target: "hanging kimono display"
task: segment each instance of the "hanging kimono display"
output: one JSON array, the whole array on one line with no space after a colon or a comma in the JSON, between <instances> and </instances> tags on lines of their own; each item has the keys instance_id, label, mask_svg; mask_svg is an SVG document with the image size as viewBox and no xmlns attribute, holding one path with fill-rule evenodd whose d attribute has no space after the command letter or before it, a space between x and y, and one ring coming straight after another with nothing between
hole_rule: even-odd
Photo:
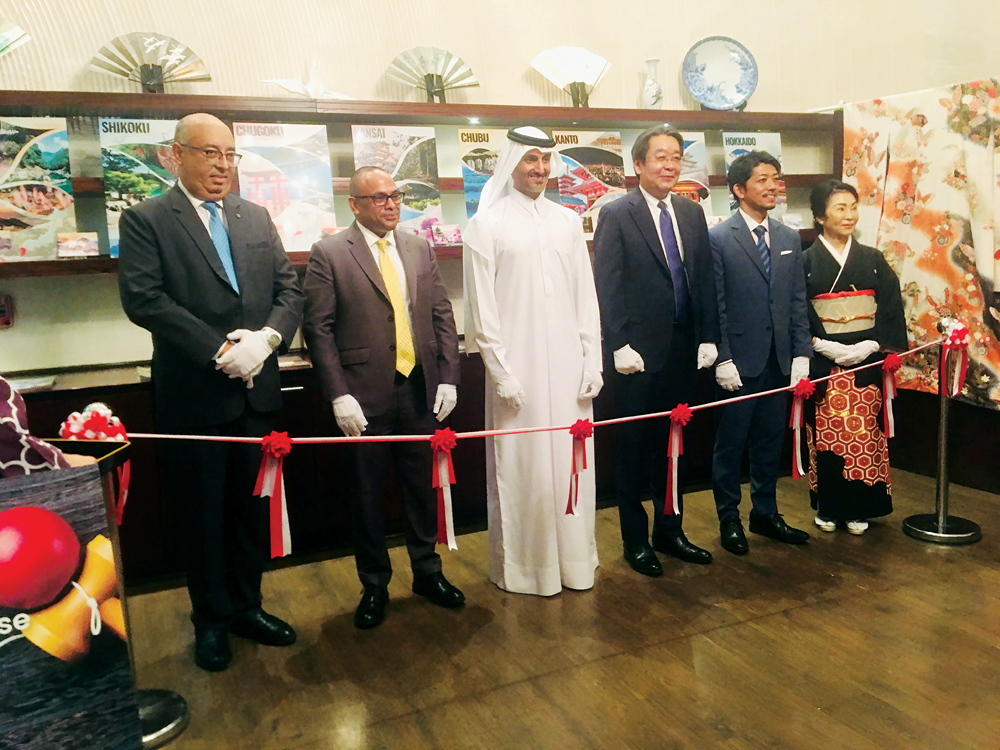
<instances>
[{"instance_id":1,"label":"hanging kimono display","mask_svg":"<svg viewBox=\"0 0 1000 750\"><path fill-rule=\"evenodd\" d=\"M858 188L860 218L856 237L863 243L877 247L901 279L910 344L919 345L939 338L937 323L941 317L953 316L970 329L969 371L959 399L990 408L1000 408L1000 299L996 292L1000 235L994 221L1000 206L1000 104L998 79L982 79L956 85L847 105L844 110L844 179ZM934 348L905 359L897 377L900 387L937 393L938 354Z\"/></svg>"}]
</instances>

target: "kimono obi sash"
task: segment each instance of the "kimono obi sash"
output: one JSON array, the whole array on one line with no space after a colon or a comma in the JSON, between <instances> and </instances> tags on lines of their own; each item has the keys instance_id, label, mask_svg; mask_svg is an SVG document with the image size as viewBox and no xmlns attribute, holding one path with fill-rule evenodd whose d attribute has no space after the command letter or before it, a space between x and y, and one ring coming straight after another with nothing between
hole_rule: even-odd
<instances>
[{"instance_id":1,"label":"kimono obi sash","mask_svg":"<svg viewBox=\"0 0 1000 750\"><path fill-rule=\"evenodd\" d=\"M820 319L827 334L841 334L868 330L874 327L877 308L874 290L860 290L816 295L811 302L816 313Z\"/></svg>"}]
</instances>

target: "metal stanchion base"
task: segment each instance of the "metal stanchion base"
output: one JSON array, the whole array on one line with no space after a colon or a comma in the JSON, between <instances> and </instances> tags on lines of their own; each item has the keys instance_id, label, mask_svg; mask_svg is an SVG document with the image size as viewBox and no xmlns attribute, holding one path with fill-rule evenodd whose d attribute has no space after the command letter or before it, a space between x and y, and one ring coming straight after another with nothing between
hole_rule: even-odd
<instances>
[{"instance_id":1,"label":"metal stanchion base","mask_svg":"<svg viewBox=\"0 0 1000 750\"><path fill-rule=\"evenodd\" d=\"M904 533L913 538L933 543L955 545L971 544L980 541L982 537L981 528L976 523L957 516L947 516L947 521L944 527L939 529L937 514L919 514L905 518L902 525Z\"/></svg>"},{"instance_id":2,"label":"metal stanchion base","mask_svg":"<svg viewBox=\"0 0 1000 750\"><path fill-rule=\"evenodd\" d=\"M142 732L142 746L144 750L162 747L177 738L187 728L190 718L188 706L184 698L173 691L158 689L139 689L138 693L139 713Z\"/></svg>"}]
</instances>

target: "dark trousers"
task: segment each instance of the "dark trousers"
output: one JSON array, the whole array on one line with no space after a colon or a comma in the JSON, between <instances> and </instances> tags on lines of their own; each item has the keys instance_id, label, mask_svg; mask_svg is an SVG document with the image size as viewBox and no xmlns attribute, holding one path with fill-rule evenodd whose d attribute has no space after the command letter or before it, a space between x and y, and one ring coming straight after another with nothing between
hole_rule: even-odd
<instances>
[{"instance_id":1,"label":"dark trousers","mask_svg":"<svg viewBox=\"0 0 1000 750\"><path fill-rule=\"evenodd\" d=\"M352 528L357 570L362 585L387 586L393 574L385 541L384 487L386 475L390 462L394 465L402 493L407 522L405 536L414 577L424 576L441 571L441 560L435 549L437 537L437 512L436 495L431 486L432 472L432 452L428 442L350 444L354 468L355 490L352 494ZM432 434L438 425L433 413L427 406L425 384L421 369L417 366L407 379L397 372L390 408L380 415L366 415L368 422L364 435L375 436L398 434Z\"/></svg>"},{"instance_id":2,"label":"dark trousers","mask_svg":"<svg viewBox=\"0 0 1000 750\"><path fill-rule=\"evenodd\" d=\"M174 484L174 496L184 508L187 582L192 605L192 619L196 627L226 627L231 617L260 608L262 574L269 548L268 501L252 494L262 455L260 445L186 441L167 441L167 457ZM182 433L239 437L262 437L272 430L274 413L257 413L248 406L237 419L224 424L186 430Z\"/></svg>"},{"instance_id":3,"label":"dark trousers","mask_svg":"<svg viewBox=\"0 0 1000 750\"><path fill-rule=\"evenodd\" d=\"M681 534L682 515L664 515L668 459L667 455L670 425L669 417L622 424L617 427L617 465L616 484L623 542L630 545L648 543L648 519L642 504L643 491L651 484L653 496L653 539ZM693 393L697 349L693 329L689 326L674 325L667 366L656 372L642 372L626 375L614 372L614 392L616 411L620 417L671 410L680 403L690 403ZM687 462L683 455L679 458L678 487L682 494ZM649 470L648 481L645 468L648 464Z\"/></svg>"},{"instance_id":4,"label":"dark trousers","mask_svg":"<svg viewBox=\"0 0 1000 750\"><path fill-rule=\"evenodd\" d=\"M784 392L720 407L713 457L712 479L714 496L720 521L739 517L741 465L745 447L749 443L752 510L757 514L770 515L777 513L776 490L783 440L788 418L788 393ZM773 347L763 372L755 377L740 376L744 385L735 392L718 391L718 398L730 398L789 386L789 377L781 372Z\"/></svg>"}]
</instances>

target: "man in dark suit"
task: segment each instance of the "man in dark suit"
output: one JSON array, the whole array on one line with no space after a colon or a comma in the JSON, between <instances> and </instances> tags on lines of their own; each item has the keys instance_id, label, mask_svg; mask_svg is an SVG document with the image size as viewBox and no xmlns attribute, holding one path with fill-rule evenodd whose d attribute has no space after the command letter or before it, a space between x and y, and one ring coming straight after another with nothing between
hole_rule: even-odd
<instances>
[{"instance_id":1,"label":"man in dark suit","mask_svg":"<svg viewBox=\"0 0 1000 750\"><path fill-rule=\"evenodd\" d=\"M267 212L229 193L237 156L230 128L210 114L193 114L179 121L172 150L179 167L177 184L171 190L123 212L120 221L119 288L123 308L131 321L151 332L153 341L152 377L157 425L166 432L256 438L270 433L281 399L277 353L286 350L301 320L304 301L295 275ZM168 441L165 447L173 475L179 478L175 497L184 506L188 582L196 639L195 662L208 671L222 671L230 664L229 632L271 646L291 645L296 633L284 622L262 611L260 584L268 547L267 500L251 496L262 453L258 445Z\"/></svg>"},{"instance_id":2,"label":"man in dark suit","mask_svg":"<svg viewBox=\"0 0 1000 750\"><path fill-rule=\"evenodd\" d=\"M639 178L639 188L602 209L594 239L595 275L606 352L613 352L615 408L620 416L666 411L692 400L695 369L712 366L717 355L718 325L708 232L704 215L698 204L670 193L680 175L684 136L667 126L656 126L641 133L632 149L634 169ZM682 530L681 517L667 501L666 458L670 424L668 419L621 424L618 428L617 492L625 557L633 569L644 575L659 576L663 572L654 550L694 563L711 563L712 554L688 542ZM642 455L652 453L653 522L652 549L649 544L648 521L642 505ZM678 493L683 494L684 457L679 466Z\"/></svg>"},{"instance_id":3,"label":"man in dark suit","mask_svg":"<svg viewBox=\"0 0 1000 750\"><path fill-rule=\"evenodd\" d=\"M458 339L451 308L434 253L427 241L405 232L395 232L402 196L388 172L375 167L362 167L351 178L349 204L357 219L349 229L314 244L305 275L306 310L303 332L326 399L330 400L337 423L345 435L431 434L456 406L459 377ZM351 445L355 474L351 513L357 570L365 590L353 620L358 628L372 628L383 620L388 600L387 587L392 573L384 537L383 488L388 463L394 461L402 491L408 524L406 540L414 576L413 591L442 607L461 607L465 596L441 574L441 560L435 549L438 522L435 496L431 487L431 450L427 441Z\"/></svg>"},{"instance_id":4,"label":"man in dark suit","mask_svg":"<svg viewBox=\"0 0 1000 750\"><path fill-rule=\"evenodd\" d=\"M739 396L785 387L807 377L812 352L800 238L795 231L767 217L767 212L775 206L780 185L780 163L767 153L753 151L737 158L728 171L728 184L740 207L731 218L709 231L716 279L720 333L716 380L723 391ZM787 424L788 393L778 393L721 407L713 457L713 485L723 548L735 554L747 554L748 547L739 514L741 463L745 447L749 439L752 509L750 515L750 531L787 543L803 544L809 535L786 524L776 508L776 488L784 432Z\"/></svg>"}]
</instances>

